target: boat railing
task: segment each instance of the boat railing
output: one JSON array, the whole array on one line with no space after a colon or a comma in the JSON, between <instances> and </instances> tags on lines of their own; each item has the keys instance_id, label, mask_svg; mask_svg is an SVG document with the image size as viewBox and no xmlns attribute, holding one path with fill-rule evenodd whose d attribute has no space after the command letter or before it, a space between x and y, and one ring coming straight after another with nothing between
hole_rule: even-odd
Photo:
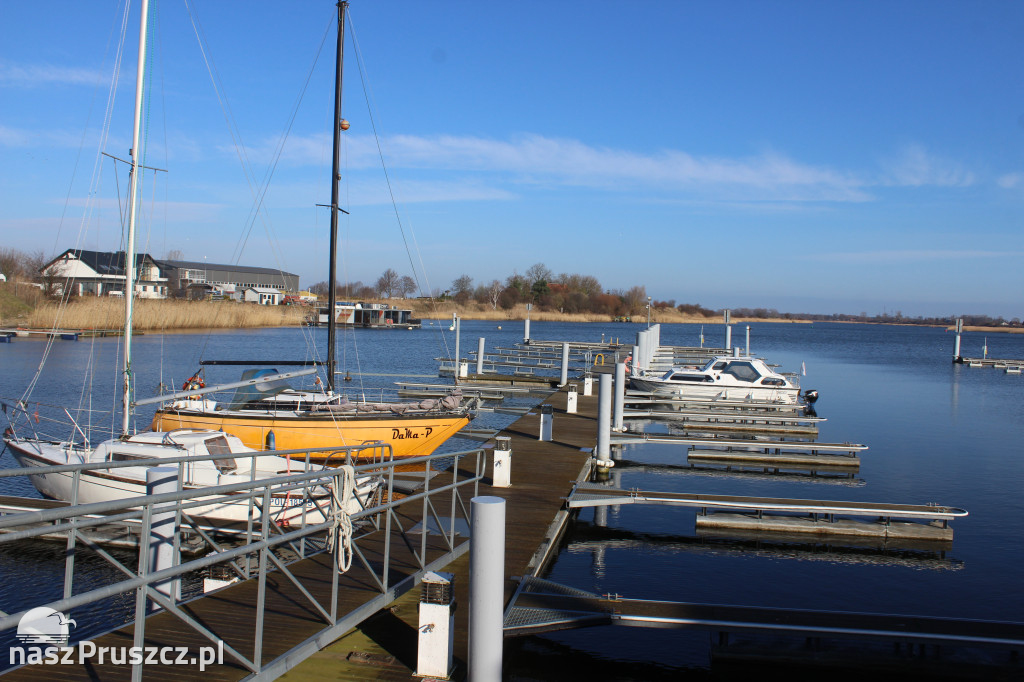
<instances>
[{"instance_id":1,"label":"boat railing","mask_svg":"<svg viewBox=\"0 0 1024 682\"><path fill-rule=\"evenodd\" d=\"M407 582L408 558L392 573L392 546L411 551L420 574L429 570L439 543L453 557L465 549L457 540L458 529L468 527L470 499L478 493L486 462L482 449L393 460L384 456L391 446L377 442L372 445L231 454L235 458L274 456L308 460L310 453L329 451L343 453L351 468L332 468L213 486L170 492L85 504L40 508L0 515L0 548L14 548L13 543L66 535L62 598L42 604L10 602L0 614L0 631L12 636L26 612L41 606L63 613L84 609L120 595L135 593L134 615L124 614L124 622L133 621L134 641L146 642L146 614L162 608L223 649L225 655L255 674L275 664L262 661L267 572L274 571L278 582L292 583L327 627L337 627L355 614L340 614L334 597L323 598L326 573L304 579L288 569L289 564L320 554L333 553L329 595L335 595L347 567L343 558L348 546L348 562L357 563L370 593L389 602L398 582ZM259 585L252 655L247 655L223 641L228 637L191 617L180 605L187 602L163 585L217 570L242 580L257 578ZM224 459L224 454L159 458L147 463L138 461L59 465L0 471L0 478L64 473L72 477L75 491L84 472L129 467L178 465L180 477L185 467L198 461ZM200 538L204 549L168 567L155 566L151 555L160 538L151 541L154 520L172 510L175 516L174 553L177 557L183 532ZM379 478L379 492L362 501L357 512L343 514L317 491L343 489L346 476ZM89 531L116 523L134 526L138 535L138 565L117 559ZM84 550L102 558L117 575L105 584L87 587L88 579L76 574L76 559ZM246 519L223 527L189 513L218 504L248 504L252 511ZM293 516L290 526L276 522L272 514L272 495L302 494L302 519ZM329 538L347 526L353 529L349 537L332 545ZM422 517L421 528L409 527L409 517ZM109 632L122 627L125 622L109 623ZM132 670L137 679L141 663ZM370 463L359 464L365 454ZM362 549L364 540L373 546Z\"/></svg>"}]
</instances>

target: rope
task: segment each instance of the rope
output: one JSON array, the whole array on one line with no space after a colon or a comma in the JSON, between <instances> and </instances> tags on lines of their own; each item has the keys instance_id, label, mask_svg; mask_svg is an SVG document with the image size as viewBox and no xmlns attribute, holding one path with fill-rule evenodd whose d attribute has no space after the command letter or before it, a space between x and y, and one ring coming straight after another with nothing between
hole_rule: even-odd
<instances>
[{"instance_id":1,"label":"rope","mask_svg":"<svg viewBox=\"0 0 1024 682\"><path fill-rule=\"evenodd\" d=\"M352 524L347 510L353 498L355 485L354 467L350 465L342 465L336 469L340 473L332 487L332 497L329 521L331 524L328 537L328 548L336 554L338 568L343 573L348 571L352 562Z\"/></svg>"}]
</instances>

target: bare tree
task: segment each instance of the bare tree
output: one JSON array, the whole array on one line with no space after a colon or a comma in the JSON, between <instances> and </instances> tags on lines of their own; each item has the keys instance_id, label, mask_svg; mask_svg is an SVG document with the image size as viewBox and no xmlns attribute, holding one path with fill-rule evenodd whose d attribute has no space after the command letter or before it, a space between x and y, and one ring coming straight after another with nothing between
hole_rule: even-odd
<instances>
[{"instance_id":1,"label":"bare tree","mask_svg":"<svg viewBox=\"0 0 1024 682\"><path fill-rule=\"evenodd\" d=\"M492 306L492 309L496 309L502 292L504 287L499 280L495 279L488 285L487 290L488 298Z\"/></svg>"},{"instance_id":2,"label":"bare tree","mask_svg":"<svg viewBox=\"0 0 1024 682\"><path fill-rule=\"evenodd\" d=\"M185 261L185 255L183 251L178 249L173 249L168 251L165 260L170 261Z\"/></svg>"},{"instance_id":3,"label":"bare tree","mask_svg":"<svg viewBox=\"0 0 1024 682\"><path fill-rule=\"evenodd\" d=\"M404 298L408 298L410 294L414 294L417 290L417 286L415 280L410 276L407 275L400 278L397 291Z\"/></svg>"},{"instance_id":4,"label":"bare tree","mask_svg":"<svg viewBox=\"0 0 1024 682\"><path fill-rule=\"evenodd\" d=\"M400 279L398 274L393 269L388 268L377 281L375 286L377 294L384 298L392 298L398 288Z\"/></svg>"},{"instance_id":5,"label":"bare tree","mask_svg":"<svg viewBox=\"0 0 1024 682\"><path fill-rule=\"evenodd\" d=\"M553 272L542 263L537 263L530 267L525 274L525 278L530 286L539 281L547 283L553 280L554 276Z\"/></svg>"}]
</instances>

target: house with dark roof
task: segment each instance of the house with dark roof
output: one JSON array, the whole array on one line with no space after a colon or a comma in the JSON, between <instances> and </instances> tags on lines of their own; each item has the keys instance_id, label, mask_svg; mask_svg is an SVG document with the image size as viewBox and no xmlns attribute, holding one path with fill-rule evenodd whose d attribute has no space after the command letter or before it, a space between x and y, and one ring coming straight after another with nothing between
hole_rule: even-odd
<instances>
[{"instance_id":1,"label":"house with dark roof","mask_svg":"<svg viewBox=\"0 0 1024 682\"><path fill-rule=\"evenodd\" d=\"M42 275L48 282L52 292L59 295L66 294L84 296L125 295L125 252L103 252L75 249L69 249L42 267ZM166 298L168 293L168 283L156 261L149 254L137 254L135 258L135 294L137 298Z\"/></svg>"}]
</instances>

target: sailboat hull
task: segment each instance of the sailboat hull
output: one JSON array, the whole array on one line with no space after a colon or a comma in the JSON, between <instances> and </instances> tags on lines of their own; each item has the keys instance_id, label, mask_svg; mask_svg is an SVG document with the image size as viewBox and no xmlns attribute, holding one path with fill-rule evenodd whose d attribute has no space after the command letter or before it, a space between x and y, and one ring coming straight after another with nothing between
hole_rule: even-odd
<instances>
[{"instance_id":1,"label":"sailboat hull","mask_svg":"<svg viewBox=\"0 0 1024 682\"><path fill-rule=\"evenodd\" d=\"M271 432L276 449L283 450L359 445L376 442L383 442L392 445L394 459L431 455L440 445L469 423L469 417L465 415L414 416L386 415L378 417L349 416L330 414L304 416L226 413L201 413L185 410L163 409L155 413L152 427L154 431L166 431L181 428L207 429L227 432L237 437L247 446L258 449L267 447ZM329 452L310 454L310 461L315 463L344 464L343 460L331 457Z\"/></svg>"},{"instance_id":2,"label":"sailboat hull","mask_svg":"<svg viewBox=\"0 0 1024 682\"><path fill-rule=\"evenodd\" d=\"M72 464L82 462L82 458L74 456L75 448L66 443L50 443L7 441L7 445L20 466L27 470L27 476L39 492L48 498L65 501L73 500L74 481L70 472L31 473L32 469L60 464ZM145 467L126 467L109 470L82 471L76 497L79 504L117 501L146 495ZM304 501L300 492L285 494L274 493L271 497L270 519L275 522L293 525L325 523L331 505L330 494L321 488L322 492L310 496ZM250 505L248 498L236 501L227 499L222 495L208 498L217 501L186 510L190 516L218 522L237 522L251 519L259 521L263 512L255 505ZM353 514L370 505L380 481L370 476L358 481L346 512Z\"/></svg>"}]
</instances>

